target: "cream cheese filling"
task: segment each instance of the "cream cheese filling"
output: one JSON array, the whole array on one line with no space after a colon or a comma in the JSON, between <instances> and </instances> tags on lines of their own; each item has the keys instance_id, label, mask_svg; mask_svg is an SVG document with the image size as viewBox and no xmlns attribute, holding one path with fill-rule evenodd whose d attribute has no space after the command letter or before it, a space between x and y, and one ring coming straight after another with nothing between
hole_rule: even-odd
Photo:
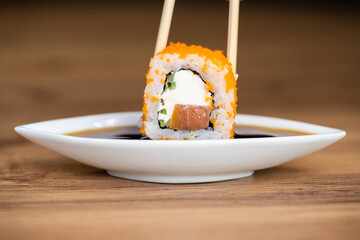
<instances>
[{"instance_id":1,"label":"cream cheese filling","mask_svg":"<svg viewBox=\"0 0 360 240\"><path fill-rule=\"evenodd\" d=\"M161 102L158 110L159 114L158 117L159 121L164 124L168 123L172 116L174 108L176 104L193 105L206 106L210 106L210 101L206 101L210 97L211 99L211 93L207 89L205 84L198 74L196 74L190 70L180 70L180 71L173 73L173 77L167 78L166 86L164 91L161 95ZM168 83L170 78L171 84Z\"/></svg>"}]
</instances>

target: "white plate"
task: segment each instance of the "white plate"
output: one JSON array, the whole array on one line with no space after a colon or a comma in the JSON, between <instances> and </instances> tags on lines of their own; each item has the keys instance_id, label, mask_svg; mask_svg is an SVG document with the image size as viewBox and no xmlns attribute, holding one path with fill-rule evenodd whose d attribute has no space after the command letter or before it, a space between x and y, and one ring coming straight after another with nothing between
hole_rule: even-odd
<instances>
[{"instance_id":1,"label":"white plate","mask_svg":"<svg viewBox=\"0 0 360 240\"><path fill-rule=\"evenodd\" d=\"M110 175L118 177L143 181L165 183L194 183L219 181L240 178L252 175L254 171L279 165L321 149L337 141L346 135L345 131L301 122L275 118L241 114L236 115L236 124L287 129L313 133L314 135L243 139L186 141L180 140L130 140L86 138L62 135L67 133L95 128L99 128L119 126L132 126L136 125L141 114L140 112L125 112L119 113L102 114L47 121L19 126L15 128L16 132L33 142L85 164L107 170Z\"/></svg>"}]
</instances>

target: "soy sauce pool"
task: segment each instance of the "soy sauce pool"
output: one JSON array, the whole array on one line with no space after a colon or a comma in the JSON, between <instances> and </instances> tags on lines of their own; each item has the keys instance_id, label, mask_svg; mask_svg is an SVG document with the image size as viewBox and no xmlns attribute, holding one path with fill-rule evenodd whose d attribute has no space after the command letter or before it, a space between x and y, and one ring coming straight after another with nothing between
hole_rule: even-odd
<instances>
[{"instance_id":1,"label":"soy sauce pool","mask_svg":"<svg viewBox=\"0 0 360 240\"><path fill-rule=\"evenodd\" d=\"M138 127L134 126L128 126L124 127L120 127L100 128L90 129L82 131L74 132L65 134L65 135L72 136L88 138L113 139L139 140L151 140L145 136L146 135L141 134ZM294 136L311 135L311 133L302 132L293 130L282 129L268 128L263 128L252 126L235 125L235 130L234 139L255 138L283 137L286 136Z\"/></svg>"}]
</instances>

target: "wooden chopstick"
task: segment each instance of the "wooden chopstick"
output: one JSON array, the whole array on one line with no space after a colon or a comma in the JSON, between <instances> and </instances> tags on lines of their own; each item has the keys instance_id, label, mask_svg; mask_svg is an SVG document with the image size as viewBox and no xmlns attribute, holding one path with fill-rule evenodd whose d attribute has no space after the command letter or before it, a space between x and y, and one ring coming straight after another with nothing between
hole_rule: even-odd
<instances>
[{"instance_id":1,"label":"wooden chopstick","mask_svg":"<svg viewBox=\"0 0 360 240\"><path fill-rule=\"evenodd\" d=\"M162 13L161 20L158 33L156 45L154 54L156 54L164 49L167 45L168 38L170 29L172 16L175 3L175 0L165 0Z\"/></svg>"},{"instance_id":2,"label":"wooden chopstick","mask_svg":"<svg viewBox=\"0 0 360 240\"><path fill-rule=\"evenodd\" d=\"M239 18L240 0L229 0L229 9L228 28L227 51L227 57L232 66L233 71L235 75L236 73L237 56L238 30ZM171 23L175 2L175 0L165 0L164 3L158 34L157 39L155 50L155 54L163 50L167 45L168 38L170 29Z\"/></svg>"},{"instance_id":3,"label":"wooden chopstick","mask_svg":"<svg viewBox=\"0 0 360 240\"><path fill-rule=\"evenodd\" d=\"M227 50L227 57L229 61L232 65L232 68L235 75L236 75L237 54L238 33L239 14L240 4L240 0L230 0L229 6L229 10L228 29Z\"/></svg>"}]
</instances>

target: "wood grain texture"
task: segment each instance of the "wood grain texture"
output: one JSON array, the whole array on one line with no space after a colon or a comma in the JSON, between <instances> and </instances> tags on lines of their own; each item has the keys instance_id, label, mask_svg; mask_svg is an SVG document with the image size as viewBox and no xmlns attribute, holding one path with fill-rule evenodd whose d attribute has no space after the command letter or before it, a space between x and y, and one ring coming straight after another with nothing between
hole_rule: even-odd
<instances>
[{"instance_id":1,"label":"wood grain texture","mask_svg":"<svg viewBox=\"0 0 360 240\"><path fill-rule=\"evenodd\" d=\"M277 167L256 172L252 177L218 183L179 185L145 183L115 178L107 175L105 171L84 165L35 145L15 134L12 128L16 125L56 118L141 109L142 95L149 58L153 53L162 4L160 0L152 5L147 3L141 7L135 4L120 5L45 5L17 7L6 6L0 9L0 220L0 239L230 239L360 239L360 94L360 51L359 17L356 12L312 7L286 6L264 6L245 1L241 3L240 37L238 66L239 112L294 119L343 129L348 132L346 138L324 150ZM169 40L200 44L215 49L226 50L227 5L225 1L211 2L205 6L189 8L188 3L177 1Z\"/></svg>"}]
</instances>

